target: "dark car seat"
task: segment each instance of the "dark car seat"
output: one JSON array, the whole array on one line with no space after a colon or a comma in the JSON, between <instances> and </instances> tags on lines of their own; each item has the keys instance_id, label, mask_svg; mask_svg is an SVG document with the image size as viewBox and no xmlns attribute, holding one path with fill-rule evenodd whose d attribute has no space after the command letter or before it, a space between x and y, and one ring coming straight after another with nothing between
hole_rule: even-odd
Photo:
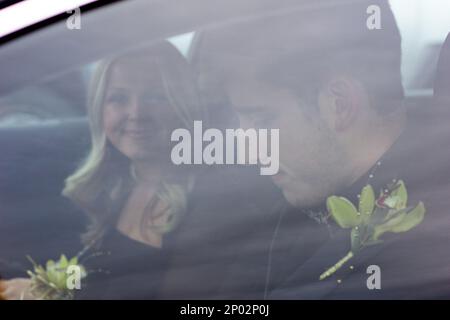
<instances>
[{"instance_id":1,"label":"dark car seat","mask_svg":"<svg viewBox=\"0 0 450 320\"><path fill-rule=\"evenodd\" d=\"M440 101L450 101L450 33L449 33L442 47L438 63L435 80L434 87L434 96L435 100Z\"/></svg>"},{"instance_id":2,"label":"dark car seat","mask_svg":"<svg viewBox=\"0 0 450 320\"><path fill-rule=\"evenodd\" d=\"M42 263L49 259L58 258L60 254L74 255L80 248L79 235L84 226L84 218L80 211L66 199L61 196L64 180L78 165L87 152L90 143L88 126L85 118L74 120L56 121L52 124L47 124L19 127L0 128L0 274L6 278L23 275L24 271L32 265L27 260L25 255L29 255L36 261Z\"/></svg>"}]
</instances>

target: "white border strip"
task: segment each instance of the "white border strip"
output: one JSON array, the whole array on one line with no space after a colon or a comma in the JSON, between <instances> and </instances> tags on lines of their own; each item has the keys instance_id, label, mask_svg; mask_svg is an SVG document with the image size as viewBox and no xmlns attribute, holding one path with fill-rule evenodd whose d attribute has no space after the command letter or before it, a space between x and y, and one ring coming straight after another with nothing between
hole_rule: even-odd
<instances>
[{"instance_id":1,"label":"white border strip","mask_svg":"<svg viewBox=\"0 0 450 320\"><path fill-rule=\"evenodd\" d=\"M28 0L26 1L20 2L0 10L0 37L4 36L34 24L62 13L96 1L98 0Z\"/></svg>"}]
</instances>

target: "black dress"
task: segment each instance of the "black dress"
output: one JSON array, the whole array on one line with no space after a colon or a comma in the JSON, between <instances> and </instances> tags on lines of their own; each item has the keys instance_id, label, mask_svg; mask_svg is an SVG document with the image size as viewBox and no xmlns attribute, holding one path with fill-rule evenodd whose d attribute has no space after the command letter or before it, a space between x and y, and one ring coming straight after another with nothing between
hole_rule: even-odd
<instances>
[{"instance_id":1,"label":"black dress","mask_svg":"<svg viewBox=\"0 0 450 320\"><path fill-rule=\"evenodd\" d=\"M76 299L86 300L93 299L155 299L161 284L162 275L166 268L168 253L164 247L160 249L145 244L127 237L115 228L111 228L106 233L99 248L89 250L81 259L80 263L86 268L88 275L82 282L81 288L76 295Z\"/></svg>"}]
</instances>

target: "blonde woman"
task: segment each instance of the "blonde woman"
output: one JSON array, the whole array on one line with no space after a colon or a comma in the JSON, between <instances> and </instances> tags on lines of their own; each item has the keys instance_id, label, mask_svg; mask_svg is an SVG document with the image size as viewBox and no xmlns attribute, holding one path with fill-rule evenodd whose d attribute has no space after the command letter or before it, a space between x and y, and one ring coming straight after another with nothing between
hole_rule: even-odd
<instances>
[{"instance_id":1,"label":"blonde woman","mask_svg":"<svg viewBox=\"0 0 450 320\"><path fill-rule=\"evenodd\" d=\"M88 112L92 138L92 146L86 161L67 179L63 194L79 206L89 218L89 228L82 238L85 246L84 256L91 256L86 261L88 276L78 295L80 299L156 298L160 280L167 263L166 244L186 210L190 191L194 182L194 174L188 167L176 168L170 160L171 143L170 139L171 131L178 127L190 128L195 120L207 120L199 104L193 75L184 57L168 41L155 45L123 54L101 62L94 77ZM14 298L15 294L26 291L28 283L22 279L6 281L7 298Z\"/></svg>"}]
</instances>

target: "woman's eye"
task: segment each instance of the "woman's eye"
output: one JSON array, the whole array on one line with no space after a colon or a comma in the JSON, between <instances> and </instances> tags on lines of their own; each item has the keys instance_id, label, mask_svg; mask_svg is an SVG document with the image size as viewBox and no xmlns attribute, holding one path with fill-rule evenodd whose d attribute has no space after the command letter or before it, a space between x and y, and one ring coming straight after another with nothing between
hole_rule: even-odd
<instances>
[{"instance_id":1,"label":"woman's eye","mask_svg":"<svg viewBox=\"0 0 450 320\"><path fill-rule=\"evenodd\" d=\"M128 101L128 99L127 95L120 93L116 93L110 95L107 100L107 103L111 104L120 105L126 105Z\"/></svg>"},{"instance_id":2,"label":"woman's eye","mask_svg":"<svg viewBox=\"0 0 450 320\"><path fill-rule=\"evenodd\" d=\"M143 97L143 102L147 105L152 105L150 106L157 105L164 105L168 103L168 101L165 97L159 96L147 96Z\"/></svg>"}]
</instances>

